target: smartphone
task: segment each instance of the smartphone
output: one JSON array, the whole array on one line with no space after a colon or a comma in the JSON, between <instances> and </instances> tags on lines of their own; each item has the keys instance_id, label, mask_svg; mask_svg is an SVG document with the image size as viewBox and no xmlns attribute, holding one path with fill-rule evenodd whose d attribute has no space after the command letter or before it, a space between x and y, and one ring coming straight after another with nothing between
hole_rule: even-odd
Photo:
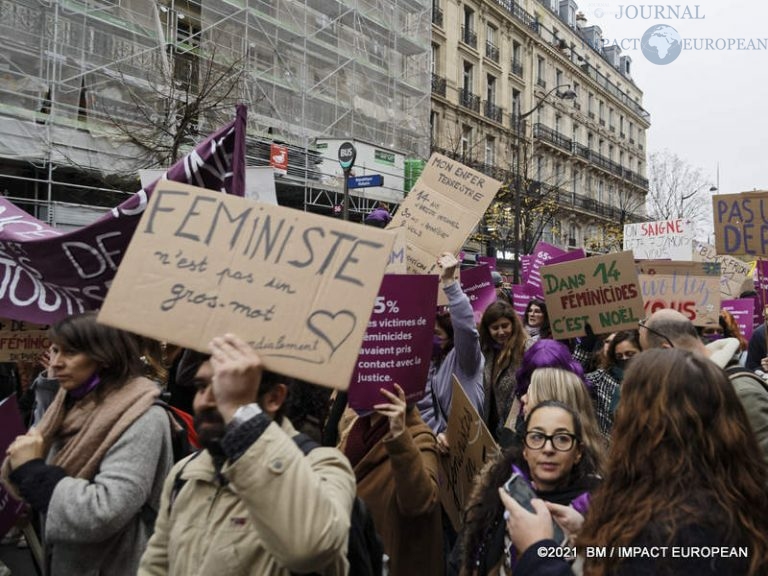
<instances>
[{"instance_id":1,"label":"smartphone","mask_svg":"<svg viewBox=\"0 0 768 576\"><path fill-rule=\"evenodd\" d=\"M532 513L536 513L531 503L532 498L538 498L525 476L521 473L517 467L513 467L513 473L503 486L506 492L519 504ZM554 541L560 543L565 540L565 536L559 525L553 520Z\"/></svg>"}]
</instances>

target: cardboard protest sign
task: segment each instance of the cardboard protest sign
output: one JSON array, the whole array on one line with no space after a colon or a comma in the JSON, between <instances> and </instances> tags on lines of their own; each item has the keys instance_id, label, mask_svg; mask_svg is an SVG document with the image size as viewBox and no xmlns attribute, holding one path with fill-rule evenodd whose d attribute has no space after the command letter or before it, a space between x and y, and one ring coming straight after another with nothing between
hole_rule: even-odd
<instances>
[{"instance_id":1,"label":"cardboard protest sign","mask_svg":"<svg viewBox=\"0 0 768 576\"><path fill-rule=\"evenodd\" d=\"M742 335L747 341L751 337L754 327L754 320L755 300L752 298L743 298L743 299L721 300L721 309L730 312L737 324Z\"/></svg>"},{"instance_id":2,"label":"cardboard protest sign","mask_svg":"<svg viewBox=\"0 0 768 576\"><path fill-rule=\"evenodd\" d=\"M393 246L386 269L386 274L407 274L407 260L406 255L407 251L405 230L402 228L389 230L394 236L394 242Z\"/></svg>"},{"instance_id":3,"label":"cardboard protest sign","mask_svg":"<svg viewBox=\"0 0 768 576\"><path fill-rule=\"evenodd\" d=\"M756 191L737 194L717 194L712 196L716 244L717 254L748 255L763 257L768 256L768 191Z\"/></svg>"},{"instance_id":4,"label":"cardboard protest sign","mask_svg":"<svg viewBox=\"0 0 768 576\"><path fill-rule=\"evenodd\" d=\"M408 271L412 273L429 274L438 273L437 259L441 253L446 251L457 254L464 243L484 214L502 183L457 162L439 154L433 154L421 175L397 211L387 228L406 227L408 248Z\"/></svg>"},{"instance_id":5,"label":"cardboard protest sign","mask_svg":"<svg viewBox=\"0 0 768 576\"><path fill-rule=\"evenodd\" d=\"M553 245L543 242L539 242L534 249L534 253L531 255L530 266L525 283L528 287L528 293L532 296L543 298L543 292L541 288L541 284L540 269L552 258L566 254L567 252Z\"/></svg>"},{"instance_id":6,"label":"cardboard protest sign","mask_svg":"<svg viewBox=\"0 0 768 576\"><path fill-rule=\"evenodd\" d=\"M51 343L48 337L48 326L35 324L12 320L0 320L0 362L36 362L44 351L48 349Z\"/></svg>"},{"instance_id":7,"label":"cardboard protest sign","mask_svg":"<svg viewBox=\"0 0 768 576\"><path fill-rule=\"evenodd\" d=\"M738 297L744 289L744 284L749 276L750 264L738 258L726 255L717 255L715 247L698 241L694 241L693 260L703 262L719 263L721 268L720 291L722 298L729 299L734 299Z\"/></svg>"},{"instance_id":8,"label":"cardboard protest sign","mask_svg":"<svg viewBox=\"0 0 768 576\"><path fill-rule=\"evenodd\" d=\"M0 401L0 453L6 454L7 449L17 436L22 435L26 433L18 407L15 394ZM24 507L23 503L14 499L0 483L0 537L4 536L15 524Z\"/></svg>"},{"instance_id":9,"label":"cardboard protest sign","mask_svg":"<svg viewBox=\"0 0 768 576\"><path fill-rule=\"evenodd\" d=\"M486 308L497 299L496 290L491 275L491 270L488 265L484 265L462 270L460 274L460 282L462 290L468 297L474 313L475 322L479 323Z\"/></svg>"},{"instance_id":10,"label":"cardboard protest sign","mask_svg":"<svg viewBox=\"0 0 768 576\"><path fill-rule=\"evenodd\" d=\"M447 432L450 448L448 456L441 460L440 495L442 504L454 527L458 530L461 523L461 517L469 497L475 477L489 459L495 456L499 449L482 419L470 402L456 377L454 375L452 403L447 426Z\"/></svg>"},{"instance_id":11,"label":"cardboard protest sign","mask_svg":"<svg viewBox=\"0 0 768 576\"><path fill-rule=\"evenodd\" d=\"M720 265L715 263L655 261L645 260L637 264L642 294L645 304L645 315L648 316L657 310L667 308L678 310L697 326L706 326L718 323L720 307Z\"/></svg>"},{"instance_id":12,"label":"cardboard protest sign","mask_svg":"<svg viewBox=\"0 0 768 576\"><path fill-rule=\"evenodd\" d=\"M544 291L542 286L540 273L541 265L537 265L535 269L535 273L529 275L527 283L527 290L530 295L540 299L544 299ZM583 259L586 255L583 249L577 249L552 257L546 261L546 265L551 265Z\"/></svg>"},{"instance_id":13,"label":"cardboard protest sign","mask_svg":"<svg viewBox=\"0 0 768 576\"><path fill-rule=\"evenodd\" d=\"M99 315L100 322L204 352L212 337L233 331L254 346L268 369L329 387L346 389L393 244L393 235L386 231L281 207L268 205L162 180L143 215Z\"/></svg>"},{"instance_id":14,"label":"cardboard protest sign","mask_svg":"<svg viewBox=\"0 0 768 576\"><path fill-rule=\"evenodd\" d=\"M435 322L438 278L433 275L387 275L383 279L363 341L348 391L348 403L354 409L369 410L376 404L388 401L380 392L381 387L393 392L395 382L405 391L407 402L416 402L423 397L430 363Z\"/></svg>"},{"instance_id":15,"label":"cardboard protest sign","mask_svg":"<svg viewBox=\"0 0 768 576\"><path fill-rule=\"evenodd\" d=\"M692 248L694 237L694 225L690 220L680 218L674 219L650 222L624 224L623 241L623 250L632 251L636 259L669 259L679 261L690 261L692 257Z\"/></svg>"},{"instance_id":16,"label":"cardboard protest sign","mask_svg":"<svg viewBox=\"0 0 768 576\"><path fill-rule=\"evenodd\" d=\"M588 322L595 334L599 334L624 329L636 328L643 315L643 304L632 252L623 252L541 267L542 284L553 336L556 340L586 335L586 326Z\"/></svg>"}]
</instances>

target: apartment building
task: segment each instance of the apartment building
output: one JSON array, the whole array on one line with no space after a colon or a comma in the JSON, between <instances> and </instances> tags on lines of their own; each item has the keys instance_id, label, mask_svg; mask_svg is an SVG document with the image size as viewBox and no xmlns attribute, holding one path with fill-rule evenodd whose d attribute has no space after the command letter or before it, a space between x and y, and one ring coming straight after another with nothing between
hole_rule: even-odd
<instances>
[{"instance_id":1,"label":"apartment building","mask_svg":"<svg viewBox=\"0 0 768 576\"><path fill-rule=\"evenodd\" d=\"M0 134L0 192L42 219L58 224L57 211L70 209L72 204L113 206L139 188L137 169L170 162L195 142L231 118L236 101L249 103L248 165L269 165L271 144L279 144L288 154L288 170L276 180L281 203L324 213L341 203L342 178L319 169L334 159L327 140L353 140L365 147L385 177L384 195L396 201L402 197L403 159L427 158L429 145L431 3L427 0L48 0L0 0ZM352 214L366 214L375 197L362 189L353 196ZM392 182L400 182L400 188L386 188Z\"/></svg>"},{"instance_id":2,"label":"apartment building","mask_svg":"<svg viewBox=\"0 0 768 576\"><path fill-rule=\"evenodd\" d=\"M643 218L647 190L645 140L651 117L642 105L642 91L631 78L631 57L621 54L618 46L603 46L602 29L588 23L573 0L434 0L432 15L432 106L430 121L432 149L458 159L505 182L506 187L477 233L478 249L512 260L514 219L520 218L521 253L527 253L538 238L563 247L585 247L592 252L612 249L623 224ZM518 205L514 197L519 182L523 200Z\"/></svg>"}]
</instances>

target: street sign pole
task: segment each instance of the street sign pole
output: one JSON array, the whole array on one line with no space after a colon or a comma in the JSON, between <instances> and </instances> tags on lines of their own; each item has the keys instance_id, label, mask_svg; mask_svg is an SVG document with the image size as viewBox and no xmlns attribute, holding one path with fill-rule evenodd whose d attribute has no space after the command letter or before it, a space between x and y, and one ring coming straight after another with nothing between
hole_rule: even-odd
<instances>
[{"instance_id":1,"label":"street sign pole","mask_svg":"<svg viewBox=\"0 0 768 576\"><path fill-rule=\"evenodd\" d=\"M354 164L356 157L356 150L353 144L349 142L343 142L339 148L338 153L338 159L344 175L343 198L343 209L342 214L343 220L348 221L349 219L349 178L351 169Z\"/></svg>"}]
</instances>

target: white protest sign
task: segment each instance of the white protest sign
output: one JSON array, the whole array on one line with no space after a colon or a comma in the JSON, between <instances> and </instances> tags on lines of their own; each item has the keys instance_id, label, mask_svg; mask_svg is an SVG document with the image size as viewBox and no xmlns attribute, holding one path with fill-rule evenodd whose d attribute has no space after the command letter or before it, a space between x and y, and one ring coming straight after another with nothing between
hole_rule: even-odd
<instances>
[{"instance_id":1,"label":"white protest sign","mask_svg":"<svg viewBox=\"0 0 768 576\"><path fill-rule=\"evenodd\" d=\"M392 248L394 235L382 230L196 188L162 180L154 192L118 271L99 315L100 322L204 352L211 338L232 331L247 340L258 352L270 370L326 386L347 389L362 339Z\"/></svg>"},{"instance_id":2,"label":"white protest sign","mask_svg":"<svg viewBox=\"0 0 768 576\"><path fill-rule=\"evenodd\" d=\"M635 259L669 259L679 261L690 261L692 257L694 230L693 222L679 218L668 220L628 224L624 224L623 247L625 251L632 250Z\"/></svg>"}]
</instances>

